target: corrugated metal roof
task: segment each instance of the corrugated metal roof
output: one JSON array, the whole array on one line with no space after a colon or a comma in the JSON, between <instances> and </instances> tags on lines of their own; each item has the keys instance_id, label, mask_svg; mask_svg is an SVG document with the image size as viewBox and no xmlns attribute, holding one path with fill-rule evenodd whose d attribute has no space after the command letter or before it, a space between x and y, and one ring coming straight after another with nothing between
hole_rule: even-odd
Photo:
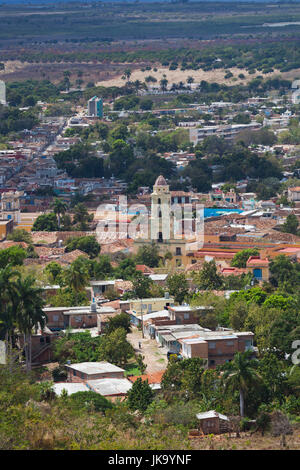
<instances>
[{"instance_id":1,"label":"corrugated metal roof","mask_svg":"<svg viewBox=\"0 0 300 470\"><path fill-rule=\"evenodd\" d=\"M128 380L124 378L106 378L104 379L92 380L87 382L87 385L94 391L104 396L109 396L121 394L126 394L132 388L132 383Z\"/></svg>"},{"instance_id":2,"label":"corrugated metal roof","mask_svg":"<svg viewBox=\"0 0 300 470\"><path fill-rule=\"evenodd\" d=\"M226 416L219 413L214 410L211 410L209 411L196 414L197 419L201 420L206 419L218 417L223 420L228 421L229 421L229 418Z\"/></svg>"}]
</instances>

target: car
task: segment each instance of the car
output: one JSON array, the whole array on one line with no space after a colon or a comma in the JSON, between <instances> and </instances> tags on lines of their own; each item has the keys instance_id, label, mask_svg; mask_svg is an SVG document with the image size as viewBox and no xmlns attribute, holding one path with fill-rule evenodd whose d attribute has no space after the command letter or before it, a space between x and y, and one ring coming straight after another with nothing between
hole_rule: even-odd
<instances>
[{"instance_id":1,"label":"car","mask_svg":"<svg viewBox=\"0 0 300 470\"><path fill-rule=\"evenodd\" d=\"M179 360L183 359L181 355L175 351L168 351L167 353L167 357L169 361L171 357L172 357Z\"/></svg>"}]
</instances>

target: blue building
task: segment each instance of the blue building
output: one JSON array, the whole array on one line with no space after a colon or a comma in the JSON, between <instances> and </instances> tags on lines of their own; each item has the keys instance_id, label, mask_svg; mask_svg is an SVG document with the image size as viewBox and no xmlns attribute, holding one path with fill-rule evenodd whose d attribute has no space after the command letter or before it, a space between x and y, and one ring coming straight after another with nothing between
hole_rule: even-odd
<instances>
[{"instance_id":1,"label":"blue building","mask_svg":"<svg viewBox=\"0 0 300 470\"><path fill-rule=\"evenodd\" d=\"M98 117L102 118L103 116L103 103L102 99L97 97L98 96L93 96L88 102L88 116L91 117Z\"/></svg>"}]
</instances>

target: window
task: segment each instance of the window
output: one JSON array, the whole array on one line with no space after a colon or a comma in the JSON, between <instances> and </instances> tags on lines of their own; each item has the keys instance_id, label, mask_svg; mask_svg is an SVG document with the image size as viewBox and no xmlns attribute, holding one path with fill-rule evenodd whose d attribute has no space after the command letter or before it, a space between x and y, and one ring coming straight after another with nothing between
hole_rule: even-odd
<instances>
[{"instance_id":1,"label":"window","mask_svg":"<svg viewBox=\"0 0 300 470\"><path fill-rule=\"evenodd\" d=\"M181 256L182 252L181 254L181 248L180 247L176 247L176 256Z\"/></svg>"},{"instance_id":2,"label":"window","mask_svg":"<svg viewBox=\"0 0 300 470\"><path fill-rule=\"evenodd\" d=\"M214 342L209 342L208 347L210 349L215 349L216 347L216 343Z\"/></svg>"},{"instance_id":3,"label":"window","mask_svg":"<svg viewBox=\"0 0 300 470\"><path fill-rule=\"evenodd\" d=\"M181 266L182 262L181 259L176 259L176 266Z\"/></svg>"},{"instance_id":4,"label":"window","mask_svg":"<svg viewBox=\"0 0 300 470\"><path fill-rule=\"evenodd\" d=\"M53 315L53 321L55 321L55 322L59 320L59 316L57 315Z\"/></svg>"},{"instance_id":5,"label":"window","mask_svg":"<svg viewBox=\"0 0 300 470\"><path fill-rule=\"evenodd\" d=\"M228 346L233 346L234 344L234 342L232 341L227 341L226 344Z\"/></svg>"},{"instance_id":6,"label":"window","mask_svg":"<svg viewBox=\"0 0 300 470\"><path fill-rule=\"evenodd\" d=\"M245 340L245 349L246 351L253 348L253 342L250 338L249 340Z\"/></svg>"},{"instance_id":7,"label":"window","mask_svg":"<svg viewBox=\"0 0 300 470\"><path fill-rule=\"evenodd\" d=\"M184 319L189 319L190 316L189 313L184 313Z\"/></svg>"}]
</instances>

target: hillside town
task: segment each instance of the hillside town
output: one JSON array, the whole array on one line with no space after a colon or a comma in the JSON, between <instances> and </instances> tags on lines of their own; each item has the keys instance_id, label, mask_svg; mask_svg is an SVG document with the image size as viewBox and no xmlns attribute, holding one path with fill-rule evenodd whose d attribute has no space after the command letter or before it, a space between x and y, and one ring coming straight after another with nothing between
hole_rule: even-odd
<instances>
[{"instance_id":1,"label":"hillside town","mask_svg":"<svg viewBox=\"0 0 300 470\"><path fill-rule=\"evenodd\" d=\"M9 382L10 372L16 367L23 377L16 376L14 383L31 391L23 405L27 407L62 403L69 413L100 413L103 428L129 426L138 446L143 446L133 430L159 429L159 423L164 423L163 435L172 448L198 448L210 437L210 446L224 435L244 439L255 433L276 429L279 445L284 448L299 420L300 407L298 362L294 357L300 330L300 110L288 80L255 76L239 94L206 82L169 83L166 79L158 84L149 78L144 84L130 81L131 71L124 70L122 90L107 89L93 84L84 88L72 82L66 70L60 87L49 82L0 82L0 377L8 388L16 386ZM124 435L112 433L113 445L120 445ZM35 439L37 448L47 448L46 438ZM54 431L50 441L59 448L59 440ZM19 435L26 449L29 437ZM300 447L299 435L291 445ZM9 447L0 431L0 442ZM73 440L69 436L62 448ZM152 445L147 436L146 449Z\"/></svg>"}]
</instances>

